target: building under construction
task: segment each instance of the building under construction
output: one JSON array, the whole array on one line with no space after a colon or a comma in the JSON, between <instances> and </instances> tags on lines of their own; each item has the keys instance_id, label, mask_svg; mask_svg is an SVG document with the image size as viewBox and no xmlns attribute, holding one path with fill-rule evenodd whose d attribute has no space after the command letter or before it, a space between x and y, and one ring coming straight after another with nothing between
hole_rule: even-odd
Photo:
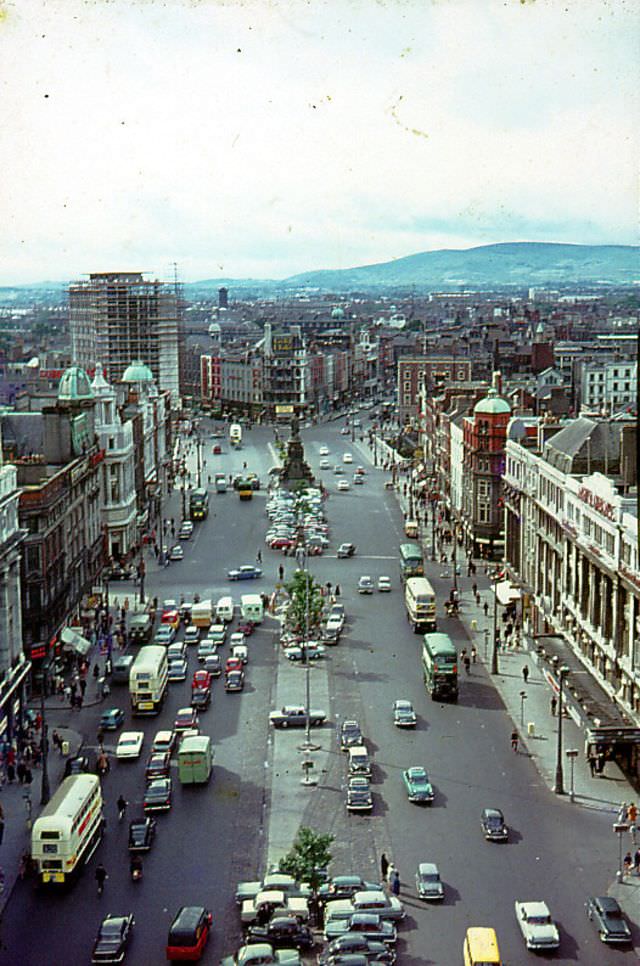
<instances>
[{"instance_id":1,"label":"building under construction","mask_svg":"<svg viewBox=\"0 0 640 966\"><path fill-rule=\"evenodd\" d=\"M178 284L146 280L140 272L91 273L88 280L75 282L70 285L70 328L73 359L76 364L89 370L101 364L110 383L119 383L126 368L135 359L142 360L151 370L160 389L169 390L175 403L180 397L183 350L182 323L182 295Z\"/></svg>"}]
</instances>

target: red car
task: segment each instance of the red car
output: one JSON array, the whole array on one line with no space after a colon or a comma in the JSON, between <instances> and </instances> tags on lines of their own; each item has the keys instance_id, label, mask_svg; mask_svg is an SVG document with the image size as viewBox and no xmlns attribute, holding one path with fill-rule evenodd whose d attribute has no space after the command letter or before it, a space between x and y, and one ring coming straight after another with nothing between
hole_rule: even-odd
<instances>
[{"instance_id":1,"label":"red car","mask_svg":"<svg viewBox=\"0 0 640 966\"><path fill-rule=\"evenodd\" d=\"M226 662L225 669L225 674L231 671L239 670L242 671L243 667L242 660L237 657L229 657Z\"/></svg>"},{"instance_id":2,"label":"red car","mask_svg":"<svg viewBox=\"0 0 640 966\"><path fill-rule=\"evenodd\" d=\"M221 448L220 444L215 444L212 449L213 456L214 455L220 455L222 451Z\"/></svg>"},{"instance_id":3,"label":"red car","mask_svg":"<svg viewBox=\"0 0 640 966\"><path fill-rule=\"evenodd\" d=\"M150 781L154 779L168 776L170 769L170 754L154 752L149 757L146 764L145 773L146 780Z\"/></svg>"},{"instance_id":4,"label":"red car","mask_svg":"<svg viewBox=\"0 0 640 966\"><path fill-rule=\"evenodd\" d=\"M288 549L294 545L294 541L287 537L276 537L271 541L269 545L271 549L281 550L284 549Z\"/></svg>"},{"instance_id":5,"label":"red car","mask_svg":"<svg viewBox=\"0 0 640 966\"><path fill-rule=\"evenodd\" d=\"M211 687L211 675L209 671L205 669L199 669L194 672L192 683L192 689L205 689Z\"/></svg>"},{"instance_id":6,"label":"red car","mask_svg":"<svg viewBox=\"0 0 640 966\"><path fill-rule=\"evenodd\" d=\"M180 615L178 609L174 610L168 610L163 613L161 619L161 624L169 624L175 629L179 628L180 622Z\"/></svg>"}]
</instances>

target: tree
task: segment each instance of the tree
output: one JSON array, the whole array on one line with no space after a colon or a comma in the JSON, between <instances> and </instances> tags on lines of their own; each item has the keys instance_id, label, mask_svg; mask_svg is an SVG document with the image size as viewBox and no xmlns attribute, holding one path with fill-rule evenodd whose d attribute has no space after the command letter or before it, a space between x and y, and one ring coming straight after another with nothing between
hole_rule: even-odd
<instances>
[{"instance_id":1,"label":"tree","mask_svg":"<svg viewBox=\"0 0 640 966\"><path fill-rule=\"evenodd\" d=\"M280 860L279 867L280 871L291 875L299 882L305 882L309 884L315 898L319 887L324 879L324 872L333 858L329 848L334 840L334 835L314 832L311 828L301 825L291 850Z\"/></svg>"},{"instance_id":2,"label":"tree","mask_svg":"<svg viewBox=\"0 0 640 966\"><path fill-rule=\"evenodd\" d=\"M318 631L322 619L323 601L321 587L307 571L297 570L286 588L290 596L290 602L286 617L287 629L297 636L308 639Z\"/></svg>"}]
</instances>

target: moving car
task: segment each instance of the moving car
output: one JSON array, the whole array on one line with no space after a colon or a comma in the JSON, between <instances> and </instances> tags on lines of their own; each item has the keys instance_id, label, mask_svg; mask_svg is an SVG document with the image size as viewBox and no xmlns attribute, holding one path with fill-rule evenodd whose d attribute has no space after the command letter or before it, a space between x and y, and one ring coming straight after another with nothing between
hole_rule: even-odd
<instances>
[{"instance_id":1,"label":"moving car","mask_svg":"<svg viewBox=\"0 0 640 966\"><path fill-rule=\"evenodd\" d=\"M330 452L329 448L325 445L324 445L320 448L319 453L319 455L324 457L328 456Z\"/></svg>"},{"instance_id":2,"label":"moving car","mask_svg":"<svg viewBox=\"0 0 640 966\"><path fill-rule=\"evenodd\" d=\"M239 657L232 655L227 658L225 666L225 673L236 670L243 670L243 666L242 661Z\"/></svg>"},{"instance_id":3,"label":"moving car","mask_svg":"<svg viewBox=\"0 0 640 966\"><path fill-rule=\"evenodd\" d=\"M485 838L490 841L507 841L508 837L508 830L505 824L503 814L500 809L489 807L483 809L480 817L482 831Z\"/></svg>"},{"instance_id":4,"label":"moving car","mask_svg":"<svg viewBox=\"0 0 640 966\"><path fill-rule=\"evenodd\" d=\"M152 748L152 752L172 752L174 748L176 740L176 735L174 731L170 730L159 730L156 734L153 741Z\"/></svg>"},{"instance_id":5,"label":"moving car","mask_svg":"<svg viewBox=\"0 0 640 966\"><path fill-rule=\"evenodd\" d=\"M383 575L379 577L377 583L377 588L379 592L391 592L391 579L387 576Z\"/></svg>"},{"instance_id":6,"label":"moving car","mask_svg":"<svg viewBox=\"0 0 640 966\"><path fill-rule=\"evenodd\" d=\"M184 640L187 645L196 644L199 642L200 636L200 630L198 626L193 625L185 627Z\"/></svg>"},{"instance_id":7,"label":"moving car","mask_svg":"<svg viewBox=\"0 0 640 966\"><path fill-rule=\"evenodd\" d=\"M353 462L353 458L351 453L347 452L346 451L343 455L343 463L346 464L350 464Z\"/></svg>"},{"instance_id":8,"label":"moving car","mask_svg":"<svg viewBox=\"0 0 640 966\"><path fill-rule=\"evenodd\" d=\"M174 723L174 730L179 733L194 728L198 728L198 716L195 710L189 706L178 710Z\"/></svg>"},{"instance_id":9,"label":"moving car","mask_svg":"<svg viewBox=\"0 0 640 966\"><path fill-rule=\"evenodd\" d=\"M284 706L278 711L272 711L269 716L269 720L272 725L277 728L298 727L305 727L307 718L305 707L299 706ZM327 715L324 710L309 710L309 720L311 726L319 726L325 723Z\"/></svg>"},{"instance_id":10,"label":"moving car","mask_svg":"<svg viewBox=\"0 0 640 966\"><path fill-rule=\"evenodd\" d=\"M331 464L329 460L325 458L323 458L322 460L321 458L319 465L320 469L330 469Z\"/></svg>"},{"instance_id":11,"label":"moving car","mask_svg":"<svg viewBox=\"0 0 640 966\"><path fill-rule=\"evenodd\" d=\"M217 653L205 656L202 663L204 668L209 672L212 677L219 677L222 672L222 668L220 656Z\"/></svg>"},{"instance_id":12,"label":"moving car","mask_svg":"<svg viewBox=\"0 0 640 966\"><path fill-rule=\"evenodd\" d=\"M351 747L362 745L364 742L363 734L357 721L353 719L347 719L342 724L340 731L340 746L343 751Z\"/></svg>"},{"instance_id":13,"label":"moving car","mask_svg":"<svg viewBox=\"0 0 640 966\"><path fill-rule=\"evenodd\" d=\"M179 561L183 560L184 556L184 550L180 544L175 544L171 549L169 555L169 559L172 561Z\"/></svg>"},{"instance_id":14,"label":"moving car","mask_svg":"<svg viewBox=\"0 0 640 966\"><path fill-rule=\"evenodd\" d=\"M174 641L167 649L167 657L169 662L175 659L186 658L187 654L186 649L186 645L184 641Z\"/></svg>"},{"instance_id":15,"label":"moving car","mask_svg":"<svg viewBox=\"0 0 640 966\"><path fill-rule=\"evenodd\" d=\"M338 547L337 554L337 558L347 558L353 556L356 552L356 546L352 543L343 543Z\"/></svg>"},{"instance_id":16,"label":"moving car","mask_svg":"<svg viewBox=\"0 0 640 966\"><path fill-rule=\"evenodd\" d=\"M91 963L96 964L113 964L123 962L131 936L135 921L133 914L126 916L119 916L109 914L102 921L93 947Z\"/></svg>"},{"instance_id":17,"label":"moving car","mask_svg":"<svg viewBox=\"0 0 640 966\"><path fill-rule=\"evenodd\" d=\"M615 898L607 896L590 897L586 903L587 917L594 923L601 941L605 943L618 944L626 944L632 942L632 936L628 923L624 918L619 904Z\"/></svg>"},{"instance_id":18,"label":"moving car","mask_svg":"<svg viewBox=\"0 0 640 966\"><path fill-rule=\"evenodd\" d=\"M129 731L121 733L116 749L116 758L120 760L134 758L138 758L141 752L144 740L144 733L140 731Z\"/></svg>"},{"instance_id":19,"label":"moving car","mask_svg":"<svg viewBox=\"0 0 640 966\"><path fill-rule=\"evenodd\" d=\"M170 624L160 625L154 636L154 643L163 646L169 646L173 641L175 637L175 630Z\"/></svg>"},{"instance_id":20,"label":"moving car","mask_svg":"<svg viewBox=\"0 0 640 966\"><path fill-rule=\"evenodd\" d=\"M371 576L364 575L360 577L358 584L358 592L361 594L372 594L374 589L374 584Z\"/></svg>"},{"instance_id":21,"label":"moving car","mask_svg":"<svg viewBox=\"0 0 640 966\"><path fill-rule=\"evenodd\" d=\"M442 900L444 897L444 889L436 863L425 863L427 862L418 864L415 880L417 893L420 899L429 900Z\"/></svg>"},{"instance_id":22,"label":"moving car","mask_svg":"<svg viewBox=\"0 0 640 966\"><path fill-rule=\"evenodd\" d=\"M323 642L333 645L337 645L339 640L340 635L343 628L343 620L338 617L330 617L327 621L321 632Z\"/></svg>"},{"instance_id":23,"label":"moving car","mask_svg":"<svg viewBox=\"0 0 640 966\"><path fill-rule=\"evenodd\" d=\"M171 961L182 960L197 961L201 958L209 937L212 923L212 915L204 906L184 906L179 910L170 926L166 949L166 958Z\"/></svg>"},{"instance_id":24,"label":"moving car","mask_svg":"<svg viewBox=\"0 0 640 966\"><path fill-rule=\"evenodd\" d=\"M236 644L232 645L231 650L231 656L241 661L242 666L248 664L248 649L245 643L240 644Z\"/></svg>"},{"instance_id":25,"label":"moving car","mask_svg":"<svg viewBox=\"0 0 640 966\"><path fill-rule=\"evenodd\" d=\"M229 580L240 580L257 579L262 576L262 569L254 565L242 565L241 567L228 571L227 576Z\"/></svg>"},{"instance_id":26,"label":"moving car","mask_svg":"<svg viewBox=\"0 0 640 966\"><path fill-rule=\"evenodd\" d=\"M168 776L170 769L170 754L167 752L152 752L147 760L145 771L145 780L150 781L159 778Z\"/></svg>"},{"instance_id":27,"label":"moving car","mask_svg":"<svg viewBox=\"0 0 640 966\"><path fill-rule=\"evenodd\" d=\"M363 476L356 473L353 477L353 484L356 485L363 485L365 481L365 480Z\"/></svg>"},{"instance_id":28,"label":"moving car","mask_svg":"<svg viewBox=\"0 0 640 966\"><path fill-rule=\"evenodd\" d=\"M416 714L410 701L403 699L397 699L393 705L393 716L394 724L398 727L416 727Z\"/></svg>"},{"instance_id":29,"label":"moving car","mask_svg":"<svg viewBox=\"0 0 640 966\"><path fill-rule=\"evenodd\" d=\"M350 485L348 481L344 479L340 479L337 484L338 491L346 491L350 490Z\"/></svg>"},{"instance_id":30,"label":"moving car","mask_svg":"<svg viewBox=\"0 0 640 966\"><path fill-rule=\"evenodd\" d=\"M193 532L193 523L190 521L185 521L181 524L178 535L180 539L189 539Z\"/></svg>"},{"instance_id":31,"label":"moving car","mask_svg":"<svg viewBox=\"0 0 640 966\"><path fill-rule=\"evenodd\" d=\"M188 666L186 659L182 657L183 658L174 658L169 662L168 673L169 682L181 682L186 679Z\"/></svg>"},{"instance_id":32,"label":"moving car","mask_svg":"<svg viewBox=\"0 0 640 966\"><path fill-rule=\"evenodd\" d=\"M434 799L434 793L426 771L422 766L414 766L403 771L403 779L409 801L418 804L431 804Z\"/></svg>"},{"instance_id":33,"label":"moving car","mask_svg":"<svg viewBox=\"0 0 640 966\"><path fill-rule=\"evenodd\" d=\"M223 623L216 623L211 626L207 635L207 638L212 641L216 646L220 646L224 645L226 638L226 625Z\"/></svg>"},{"instance_id":34,"label":"moving car","mask_svg":"<svg viewBox=\"0 0 640 966\"><path fill-rule=\"evenodd\" d=\"M123 709L117 708L112 708L103 712L101 716L99 728L102 730L117 730L124 722L125 717Z\"/></svg>"},{"instance_id":35,"label":"moving car","mask_svg":"<svg viewBox=\"0 0 640 966\"><path fill-rule=\"evenodd\" d=\"M309 949L314 943L313 935L308 926L291 917L274 917L264 926L250 926L247 933L248 942L269 942L274 949L284 947L302 949Z\"/></svg>"},{"instance_id":36,"label":"moving car","mask_svg":"<svg viewBox=\"0 0 640 966\"><path fill-rule=\"evenodd\" d=\"M155 838L156 826L156 820L148 816L144 817L132 820L129 825L129 835L128 846L129 852L134 852L149 851Z\"/></svg>"},{"instance_id":37,"label":"moving car","mask_svg":"<svg viewBox=\"0 0 640 966\"><path fill-rule=\"evenodd\" d=\"M197 657L198 662L202 663L209 657L217 654L217 646L210 638L206 638L201 640L198 646Z\"/></svg>"},{"instance_id":38,"label":"moving car","mask_svg":"<svg viewBox=\"0 0 640 966\"><path fill-rule=\"evenodd\" d=\"M202 668L196 670L193 675L192 682L192 689L202 688L205 689L210 687L211 683L211 674L206 669Z\"/></svg>"},{"instance_id":39,"label":"moving car","mask_svg":"<svg viewBox=\"0 0 640 966\"><path fill-rule=\"evenodd\" d=\"M210 687L192 687L191 703L191 707L197 710L207 710L211 702L211 691Z\"/></svg>"},{"instance_id":40,"label":"moving car","mask_svg":"<svg viewBox=\"0 0 640 966\"><path fill-rule=\"evenodd\" d=\"M161 625L169 624L176 631L180 624L180 617L179 610L175 607L167 608L165 607L161 617Z\"/></svg>"},{"instance_id":41,"label":"moving car","mask_svg":"<svg viewBox=\"0 0 640 966\"><path fill-rule=\"evenodd\" d=\"M544 901L528 901L516 900L514 905L516 918L524 939L527 949L534 951L540 950L555 949L559 947L560 943L559 931L552 919L548 907Z\"/></svg>"},{"instance_id":42,"label":"moving car","mask_svg":"<svg viewBox=\"0 0 640 966\"><path fill-rule=\"evenodd\" d=\"M242 691L244 687L244 672L240 669L234 669L226 672L225 675L224 688L226 692L233 692Z\"/></svg>"},{"instance_id":43,"label":"moving car","mask_svg":"<svg viewBox=\"0 0 640 966\"><path fill-rule=\"evenodd\" d=\"M369 779L365 777L355 776L350 779L347 788L347 794L346 807L349 812L371 812L373 808L373 799Z\"/></svg>"},{"instance_id":44,"label":"moving car","mask_svg":"<svg viewBox=\"0 0 640 966\"><path fill-rule=\"evenodd\" d=\"M150 782L145 791L143 799L143 808L145 812L169 810L171 806L172 780L169 777L155 779Z\"/></svg>"}]
</instances>

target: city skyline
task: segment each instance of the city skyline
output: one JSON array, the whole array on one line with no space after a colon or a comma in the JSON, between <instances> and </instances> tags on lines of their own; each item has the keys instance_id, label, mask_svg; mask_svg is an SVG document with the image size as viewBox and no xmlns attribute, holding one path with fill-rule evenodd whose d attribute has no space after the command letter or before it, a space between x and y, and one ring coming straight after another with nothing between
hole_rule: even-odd
<instances>
[{"instance_id":1,"label":"city skyline","mask_svg":"<svg viewBox=\"0 0 640 966\"><path fill-rule=\"evenodd\" d=\"M371 264L438 248L466 248L503 241L551 241L584 244L637 244L637 52L638 11L627 2L542 4L458 2L425 7L409 2L388 5L286 2L217 5L112 3L92 6L73 0L54 8L40 0L1 7L0 56L6 119L0 146L4 174L0 197L4 226L0 249L0 285L70 279L91 271L131 268L170 278L175 260L185 281L219 277L283 278L303 271Z\"/></svg>"}]
</instances>

